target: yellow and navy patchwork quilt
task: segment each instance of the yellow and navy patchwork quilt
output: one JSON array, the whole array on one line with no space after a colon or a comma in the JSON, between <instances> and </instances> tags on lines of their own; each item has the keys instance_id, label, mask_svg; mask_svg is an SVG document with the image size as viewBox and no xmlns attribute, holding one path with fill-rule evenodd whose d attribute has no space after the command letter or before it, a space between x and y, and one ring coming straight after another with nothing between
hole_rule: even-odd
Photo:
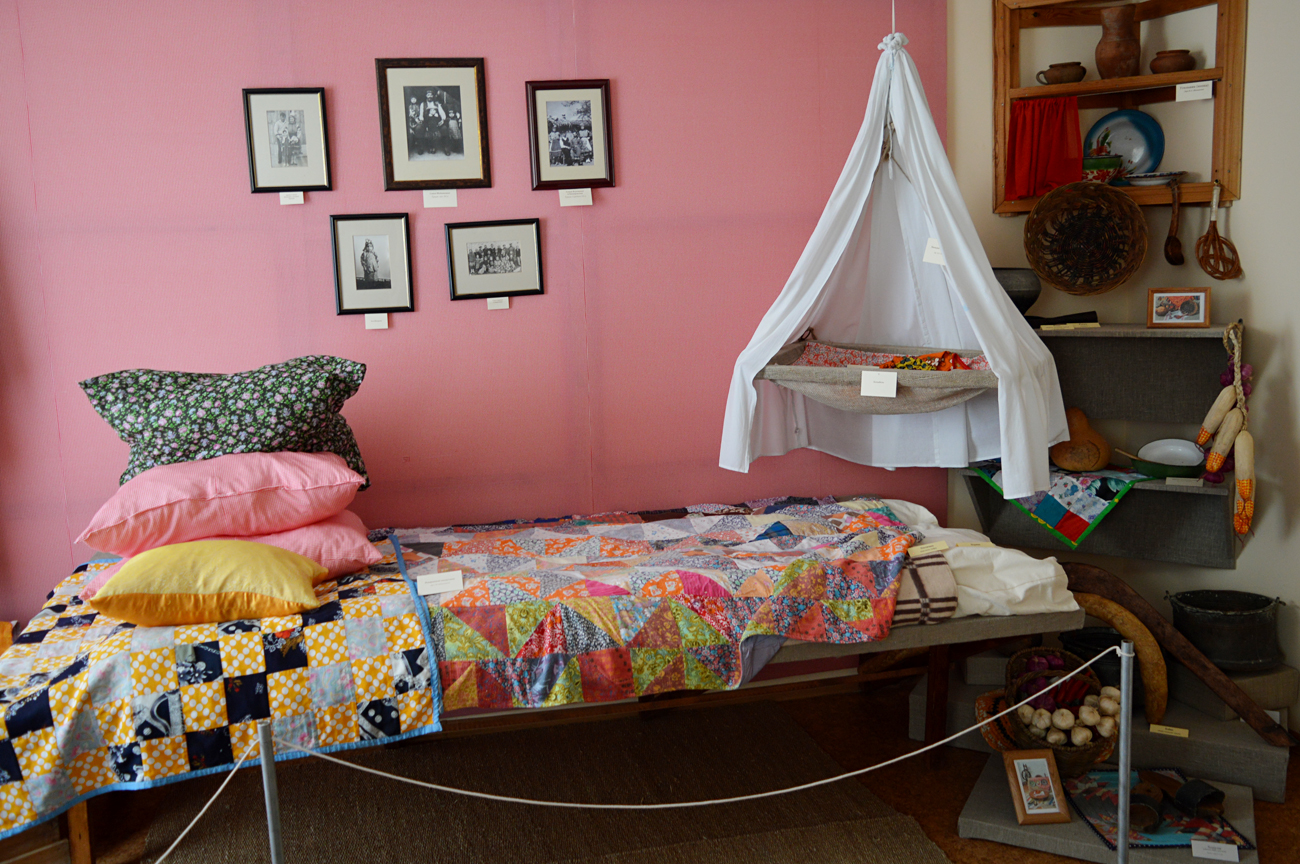
<instances>
[{"instance_id":1,"label":"yellow and navy patchwork quilt","mask_svg":"<svg viewBox=\"0 0 1300 864\"><path fill-rule=\"evenodd\" d=\"M880 499L786 499L648 513L615 513L541 521L397 531L401 545L419 554L409 570L411 577L459 570L464 587L427 597L445 710L538 707L616 700L676 690L734 688L747 681L786 638L833 643L861 643L885 638L890 631L906 549L923 538L903 524Z\"/></svg>"},{"instance_id":2,"label":"yellow and navy patchwork quilt","mask_svg":"<svg viewBox=\"0 0 1300 864\"><path fill-rule=\"evenodd\" d=\"M400 573L389 541L375 544L387 557L364 572L318 586L319 608L300 615L177 627L140 627L96 613L75 596L94 573L111 562L85 564L56 587L41 611L0 657L0 839L61 812L77 801L108 790L142 788L231 767L236 760L258 752L257 720L270 719L276 736L306 747L335 751L439 731L440 692L432 677L425 611Z\"/></svg>"}]
</instances>

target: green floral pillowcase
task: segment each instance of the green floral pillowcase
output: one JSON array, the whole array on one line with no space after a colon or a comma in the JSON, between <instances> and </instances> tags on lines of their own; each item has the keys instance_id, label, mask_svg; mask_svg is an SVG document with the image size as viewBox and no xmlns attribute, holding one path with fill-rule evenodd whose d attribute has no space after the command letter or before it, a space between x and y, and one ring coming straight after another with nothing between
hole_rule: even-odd
<instances>
[{"instance_id":1,"label":"green floral pillowcase","mask_svg":"<svg viewBox=\"0 0 1300 864\"><path fill-rule=\"evenodd\" d=\"M148 370L128 370L94 377L79 383L95 410L130 446L130 459L121 483L150 468L171 463L209 459L233 453L291 451L336 453L365 479L362 490L370 484L354 434L340 412L344 402L356 393L365 375L365 364L317 354L234 374L189 373Z\"/></svg>"}]
</instances>

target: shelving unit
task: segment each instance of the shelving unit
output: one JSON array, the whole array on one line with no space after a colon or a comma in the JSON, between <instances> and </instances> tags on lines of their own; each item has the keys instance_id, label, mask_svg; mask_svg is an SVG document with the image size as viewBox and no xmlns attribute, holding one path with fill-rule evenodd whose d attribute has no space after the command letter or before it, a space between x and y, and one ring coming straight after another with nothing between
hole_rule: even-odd
<instances>
[{"instance_id":1,"label":"shelving unit","mask_svg":"<svg viewBox=\"0 0 1300 864\"><path fill-rule=\"evenodd\" d=\"M1224 325L1193 329L1148 329L1138 324L1069 330L1037 331L1055 359L1065 405L1081 408L1089 418L1188 424L1199 423L1222 388L1217 379L1227 360L1222 341ZM1236 562L1236 539L1231 523L1232 484L1196 487L1166 485L1162 479L1137 483L1111 513L1102 520L1076 549L1080 552L1233 569ZM1063 552L1070 549L971 470L961 471L984 533L998 544Z\"/></svg>"},{"instance_id":2,"label":"shelving unit","mask_svg":"<svg viewBox=\"0 0 1300 864\"><path fill-rule=\"evenodd\" d=\"M1096 26L1100 37L1100 14L1096 6L1079 6L1075 0L994 0L994 212L1004 216L1030 212L1038 198L1005 199L1005 190L1011 103L1019 99L1078 95L1080 108L1135 108L1141 105L1174 100L1176 84L1200 81L1215 81L1211 182L1182 184L1181 204L1209 203L1215 179L1223 186L1221 201L1226 204L1239 199L1245 63L1246 0L1146 0L1137 4L1136 19L1140 22L1210 5L1218 6L1214 68L1176 73L1155 74L1055 85L1020 87L1020 32L1026 28L1070 26ZM1119 187L1141 206L1172 203L1168 187Z\"/></svg>"}]
</instances>

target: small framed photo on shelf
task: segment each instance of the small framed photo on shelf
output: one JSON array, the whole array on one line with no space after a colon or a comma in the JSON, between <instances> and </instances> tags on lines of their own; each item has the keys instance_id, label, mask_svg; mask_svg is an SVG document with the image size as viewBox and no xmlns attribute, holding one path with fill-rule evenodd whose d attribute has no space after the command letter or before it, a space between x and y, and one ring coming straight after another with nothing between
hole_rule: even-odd
<instances>
[{"instance_id":1,"label":"small framed photo on shelf","mask_svg":"<svg viewBox=\"0 0 1300 864\"><path fill-rule=\"evenodd\" d=\"M414 310L408 213L331 215L331 229L335 262L336 310L339 315L387 312L409 312Z\"/></svg>"},{"instance_id":2,"label":"small framed photo on shelf","mask_svg":"<svg viewBox=\"0 0 1300 864\"><path fill-rule=\"evenodd\" d=\"M540 239L540 220L535 218L524 220L507 220L446 224L446 234L451 300L457 300L544 294Z\"/></svg>"},{"instance_id":3,"label":"small framed photo on shelf","mask_svg":"<svg viewBox=\"0 0 1300 864\"><path fill-rule=\"evenodd\" d=\"M1049 749L1007 751L1003 753L1004 761L1019 824L1042 824L1071 822L1069 807L1064 794L1053 752Z\"/></svg>"},{"instance_id":4,"label":"small framed photo on shelf","mask_svg":"<svg viewBox=\"0 0 1300 864\"><path fill-rule=\"evenodd\" d=\"M1210 288L1179 288L1149 289L1146 328L1204 328L1210 326Z\"/></svg>"},{"instance_id":5,"label":"small framed photo on shelf","mask_svg":"<svg viewBox=\"0 0 1300 864\"><path fill-rule=\"evenodd\" d=\"M380 108L382 147L386 190L481 187L491 187L484 58L453 59L376 59Z\"/></svg>"},{"instance_id":6,"label":"small framed photo on shelf","mask_svg":"<svg viewBox=\"0 0 1300 864\"><path fill-rule=\"evenodd\" d=\"M526 81L533 190L614 186L614 176L610 104L610 83L608 79L557 81Z\"/></svg>"},{"instance_id":7,"label":"small framed photo on shelf","mask_svg":"<svg viewBox=\"0 0 1300 864\"><path fill-rule=\"evenodd\" d=\"M331 188L324 88L243 89L244 116L250 175L251 191L257 193L292 191L323 191Z\"/></svg>"}]
</instances>

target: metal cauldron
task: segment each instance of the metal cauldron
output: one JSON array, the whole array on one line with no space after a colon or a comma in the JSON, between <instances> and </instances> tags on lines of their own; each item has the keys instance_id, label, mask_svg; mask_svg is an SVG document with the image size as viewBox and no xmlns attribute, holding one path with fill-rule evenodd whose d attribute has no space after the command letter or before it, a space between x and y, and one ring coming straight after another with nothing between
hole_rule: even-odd
<instances>
[{"instance_id":1,"label":"metal cauldron","mask_svg":"<svg viewBox=\"0 0 1300 864\"><path fill-rule=\"evenodd\" d=\"M1282 663L1284 657L1279 644L1277 630L1277 613L1283 601L1254 593L1230 590L1195 590L1165 596L1172 606L1174 627L1180 632L1215 665L1226 672L1264 672Z\"/></svg>"}]
</instances>

